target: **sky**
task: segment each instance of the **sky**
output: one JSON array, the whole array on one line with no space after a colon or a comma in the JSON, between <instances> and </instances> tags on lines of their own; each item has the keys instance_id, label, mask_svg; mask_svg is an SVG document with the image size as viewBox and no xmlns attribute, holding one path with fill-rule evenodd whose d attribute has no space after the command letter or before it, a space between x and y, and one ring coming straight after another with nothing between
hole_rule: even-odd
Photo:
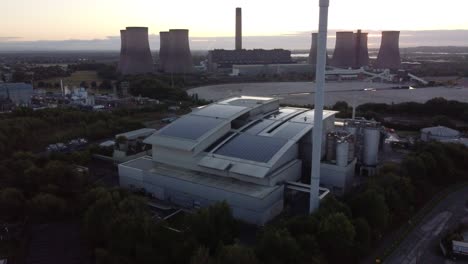
<instances>
[{"instance_id":1,"label":"sky","mask_svg":"<svg viewBox=\"0 0 468 264\"><path fill-rule=\"evenodd\" d=\"M107 40L118 36L119 30L128 26L148 26L150 34L155 35L171 28L188 28L193 39L233 37L234 31L235 7L243 7L243 36L248 37L277 37L294 36L315 31L318 23L318 0L290 0L286 1L272 0L103 0L0 0L2 9L0 23L0 42L63 41L84 41ZM465 13L468 8L467 0L330 0L329 19L329 29L352 30L359 28L367 30L447 30L468 29L468 18Z\"/></svg>"}]
</instances>

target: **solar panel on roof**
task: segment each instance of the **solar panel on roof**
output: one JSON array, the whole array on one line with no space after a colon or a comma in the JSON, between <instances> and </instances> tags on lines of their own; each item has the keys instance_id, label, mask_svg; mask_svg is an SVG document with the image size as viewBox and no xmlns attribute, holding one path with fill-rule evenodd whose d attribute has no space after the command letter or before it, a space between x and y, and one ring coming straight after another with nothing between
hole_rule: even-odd
<instances>
[{"instance_id":1,"label":"solar panel on roof","mask_svg":"<svg viewBox=\"0 0 468 264\"><path fill-rule=\"evenodd\" d=\"M239 134L220 148L214 153L221 155L264 163L268 162L287 142L287 140L279 138L268 137L252 135L248 134Z\"/></svg>"},{"instance_id":2,"label":"solar panel on roof","mask_svg":"<svg viewBox=\"0 0 468 264\"><path fill-rule=\"evenodd\" d=\"M189 117L179 119L170 125L165 128L161 130L159 134L172 137L188 139L195 140L199 138L206 133L219 125L225 121L222 119L218 119L209 117L197 116L187 116Z\"/></svg>"},{"instance_id":3,"label":"solar panel on roof","mask_svg":"<svg viewBox=\"0 0 468 264\"><path fill-rule=\"evenodd\" d=\"M288 122L279 128L277 132L272 133L272 136L286 139L290 139L294 137L307 127L310 125L307 125L309 124Z\"/></svg>"},{"instance_id":4,"label":"solar panel on roof","mask_svg":"<svg viewBox=\"0 0 468 264\"><path fill-rule=\"evenodd\" d=\"M229 118L241 112L247 108L245 107L239 106L223 105L219 105L213 104L215 105L210 105L199 110L193 113L195 115L224 118Z\"/></svg>"}]
</instances>

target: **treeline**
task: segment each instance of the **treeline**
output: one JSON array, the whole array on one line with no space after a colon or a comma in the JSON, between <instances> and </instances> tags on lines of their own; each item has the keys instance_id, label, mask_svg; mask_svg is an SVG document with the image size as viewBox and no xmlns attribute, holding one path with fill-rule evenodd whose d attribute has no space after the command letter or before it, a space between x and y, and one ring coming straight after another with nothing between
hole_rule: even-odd
<instances>
[{"instance_id":1,"label":"treeline","mask_svg":"<svg viewBox=\"0 0 468 264\"><path fill-rule=\"evenodd\" d=\"M31 223L51 222L81 219L83 233L91 258L97 263L243 263L247 264L256 263L356 263L370 252L383 236L405 222L439 190L449 185L468 180L468 148L454 144L429 143L420 145L399 165L390 164L385 166L361 188L340 201L330 196L323 201L318 211L311 215L290 217L285 216L259 230L255 244L249 246L241 244L239 238L242 225L233 218L229 206L225 203L219 203L170 222L156 222L144 198L136 196L122 189L98 187L90 185L85 174L80 174L69 165L71 161L65 162L53 159L36 157L26 153L17 153L0 161L0 210L5 213L0 216L2 221L17 222L26 219Z\"/></svg>"},{"instance_id":2,"label":"treeline","mask_svg":"<svg viewBox=\"0 0 468 264\"><path fill-rule=\"evenodd\" d=\"M166 223L154 224L146 213L143 201L131 199L117 190L95 190L89 199L94 202L89 204L85 219L88 235L94 246L97 263L124 263L128 262L147 263L273 263L356 263L368 254L383 236L404 223L440 189L455 183L468 180L466 173L468 169L468 149L462 145L431 143L418 146L414 152L406 158L400 166L391 164L384 166L378 175L372 178L359 190L339 201L332 196L325 199L317 212L309 216L284 217L260 230L257 235L257 241L252 247L238 244L239 226L233 219L227 205L223 203L201 210L194 215L188 216L180 223L181 233L169 230ZM114 219L109 225L108 219Z\"/></svg>"},{"instance_id":3,"label":"treeline","mask_svg":"<svg viewBox=\"0 0 468 264\"><path fill-rule=\"evenodd\" d=\"M76 64L72 64L68 65L68 69L72 72L79 71L96 71L98 76L103 79L108 80L115 80L118 78L118 74L116 68L116 66L112 64L98 63L78 63Z\"/></svg>"},{"instance_id":4,"label":"treeline","mask_svg":"<svg viewBox=\"0 0 468 264\"><path fill-rule=\"evenodd\" d=\"M115 114L104 112L89 112L72 109L63 108L59 109L47 109L34 111L26 108L21 108L11 113L0 116L0 157L5 157L17 151L35 151L42 150L48 144L65 141L79 137L84 137L90 140L96 140L115 135L117 133L140 128L142 125L125 116L118 115L120 112Z\"/></svg>"},{"instance_id":5,"label":"treeline","mask_svg":"<svg viewBox=\"0 0 468 264\"><path fill-rule=\"evenodd\" d=\"M79 173L68 162L35 156L31 154L22 152L18 152L8 158L0 160L0 209L2 213L0 216L0 222L5 223L20 223L26 220L35 223L45 223L59 221L76 217L80 215L79 209L80 199L81 195L85 192L88 184L88 177L86 173Z\"/></svg>"},{"instance_id":6,"label":"treeline","mask_svg":"<svg viewBox=\"0 0 468 264\"><path fill-rule=\"evenodd\" d=\"M412 73L418 76L451 76L468 77L468 60L465 59L460 61L438 62L423 62L420 67L411 70ZM459 60L461 56L455 55L449 59L455 60Z\"/></svg>"},{"instance_id":7,"label":"treeline","mask_svg":"<svg viewBox=\"0 0 468 264\"><path fill-rule=\"evenodd\" d=\"M30 68L26 70L22 68L16 68L13 74L12 78L14 82L24 82L28 83L34 80L41 80L54 78L61 77L67 77L71 75L71 71L64 68L60 66L50 66L46 67L42 66L38 66L36 67ZM32 71L33 75L30 74Z\"/></svg>"},{"instance_id":8,"label":"treeline","mask_svg":"<svg viewBox=\"0 0 468 264\"><path fill-rule=\"evenodd\" d=\"M435 116L433 114L449 116L447 117L468 121L468 103L461 102L453 100L447 100L443 98L435 98L423 103L410 102L395 104L367 103L357 107L357 111L363 113L370 112L380 114L404 115L423 116Z\"/></svg>"},{"instance_id":9,"label":"treeline","mask_svg":"<svg viewBox=\"0 0 468 264\"><path fill-rule=\"evenodd\" d=\"M147 97L160 100L165 100L184 101L191 100L187 93L183 90L184 84L183 79L179 78L172 80L165 78L152 75L139 75L137 76L129 76L124 79L130 83L130 88L129 92L134 96L140 96Z\"/></svg>"}]
</instances>

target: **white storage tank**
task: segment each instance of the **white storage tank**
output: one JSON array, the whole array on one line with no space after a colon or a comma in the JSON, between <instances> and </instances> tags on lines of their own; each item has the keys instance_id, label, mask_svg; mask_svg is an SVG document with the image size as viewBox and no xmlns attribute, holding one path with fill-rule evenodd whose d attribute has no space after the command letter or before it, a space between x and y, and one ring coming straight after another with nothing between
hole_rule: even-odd
<instances>
[{"instance_id":1,"label":"white storage tank","mask_svg":"<svg viewBox=\"0 0 468 264\"><path fill-rule=\"evenodd\" d=\"M348 164L348 160L349 144L347 140L345 139L338 139L336 145L336 162L337 166L344 167L346 167Z\"/></svg>"},{"instance_id":2,"label":"white storage tank","mask_svg":"<svg viewBox=\"0 0 468 264\"><path fill-rule=\"evenodd\" d=\"M376 166L378 162L378 154L380 138L380 130L377 128L371 127L369 127L364 129L364 143L363 160L363 164L366 166Z\"/></svg>"},{"instance_id":3,"label":"white storage tank","mask_svg":"<svg viewBox=\"0 0 468 264\"><path fill-rule=\"evenodd\" d=\"M460 136L460 132L456 130L447 127L441 126L436 126L438 127L433 127L425 128L421 130L421 140L424 141L428 141L435 140L440 141L458 139Z\"/></svg>"}]
</instances>

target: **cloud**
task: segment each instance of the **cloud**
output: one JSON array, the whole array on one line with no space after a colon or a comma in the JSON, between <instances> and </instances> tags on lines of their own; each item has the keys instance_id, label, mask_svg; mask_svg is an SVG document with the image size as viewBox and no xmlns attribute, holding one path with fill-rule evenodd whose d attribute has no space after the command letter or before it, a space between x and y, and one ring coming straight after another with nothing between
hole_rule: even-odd
<instances>
[{"instance_id":1,"label":"cloud","mask_svg":"<svg viewBox=\"0 0 468 264\"><path fill-rule=\"evenodd\" d=\"M56 41L20 41L18 37L0 37L0 51L72 51L76 50L85 51L106 51L111 50L118 51L120 48L120 36L108 36L102 39L80 40L75 39ZM416 46L468 46L468 30L434 30L430 31L401 31L400 44L402 48ZM309 32L297 32L289 34L274 36L243 36L243 46L248 49L257 48L271 49L275 48L294 49L299 49L306 50L310 48L311 37ZM190 37L190 45L192 50L230 49L234 48L234 37ZM381 31L364 31L369 33L369 48L378 48L380 44L380 39ZM149 39L152 50L159 50L159 35L154 34L150 34ZM335 34L337 30L329 30L328 37L328 48L334 48L335 42Z\"/></svg>"},{"instance_id":2,"label":"cloud","mask_svg":"<svg viewBox=\"0 0 468 264\"><path fill-rule=\"evenodd\" d=\"M22 38L20 37L4 37L0 36L0 42L6 41L17 40Z\"/></svg>"}]
</instances>

